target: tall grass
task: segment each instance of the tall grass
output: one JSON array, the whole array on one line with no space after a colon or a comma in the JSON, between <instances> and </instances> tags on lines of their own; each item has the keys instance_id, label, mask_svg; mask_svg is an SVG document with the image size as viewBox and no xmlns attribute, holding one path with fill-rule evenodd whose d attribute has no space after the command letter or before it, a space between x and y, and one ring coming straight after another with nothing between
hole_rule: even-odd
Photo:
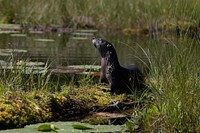
<instances>
[{"instance_id":1,"label":"tall grass","mask_svg":"<svg viewBox=\"0 0 200 133\"><path fill-rule=\"evenodd\" d=\"M47 1L43 0L34 0L36 1L28 0L16 0L12 2L10 1L0 0L0 22L7 23L17 23L31 25L56 25L68 27L76 27L79 23L91 25L95 27L104 27L117 28L137 26L138 27L145 27L145 26L161 24L166 21L171 24L176 24L178 20L187 21L193 21L198 22L200 15L200 0L178 0L174 1L168 0L151 0L147 1L139 0L125 0L127 1L119 0L83 0L51 0Z\"/></svg>"},{"instance_id":2,"label":"tall grass","mask_svg":"<svg viewBox=\"0 0 200 133\"><path fill-rule=\"evenodd\" d=\"M32 67L24 65L20 66L15 63L14 63L10 66L5 66L0 69L0 77L1 75L0 84L0 93L5 94L5 93L14 92L19 92L38 91L46 91L50 92L51 91L55 91L57 88L57 86L52 84L50 80L50 73L48 73L47 69L49 68L46 66L42 69L36 66L37 67Z\"/></svg>"},{"instance_id":3,"label":"tall grass","mask_svg":"<svg viewBox=\"0 0 200 133\"><path fill-rule=\"evenodd\" d=\"M180 39L179 41L168 44L163 44L163 48L156 50L150 52L149 56L154 58L150 61L151 67L151 73L148 81L155 94L156 99L154 104L152 108L147 109L146 116L146 122L148 130L155 131L155 130L167 132L200 132L200 101L200 85L200 68L199 52L200 45L194 40L186 38L188 39Z\"/></svg>"}]
</instances>

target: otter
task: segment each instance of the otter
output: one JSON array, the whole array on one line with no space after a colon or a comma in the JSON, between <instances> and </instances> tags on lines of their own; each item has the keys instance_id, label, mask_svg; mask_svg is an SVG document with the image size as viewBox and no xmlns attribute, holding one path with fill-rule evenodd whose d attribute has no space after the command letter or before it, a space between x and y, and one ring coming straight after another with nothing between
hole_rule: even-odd
<instances>
[{"instance_id":1,"label":"otter","mask_svg":"<svg viewBox=\"0 0 200 133\"><path fill-rule=\"evenodd\" d=\"M117 54L112 44L109 42L101 38L93 38L92 41L92 43L96 49L98 49L99 52L101 56L101 69L99 83L106 82L108 82L110 86L110 91L113 95L113 93L120 94L124 93L131 94L136 90L143 90L144 88L144 76L137 66L130 66L127 68L122 67L119 62L118 59Z\"/></svg>"}]
</instances>

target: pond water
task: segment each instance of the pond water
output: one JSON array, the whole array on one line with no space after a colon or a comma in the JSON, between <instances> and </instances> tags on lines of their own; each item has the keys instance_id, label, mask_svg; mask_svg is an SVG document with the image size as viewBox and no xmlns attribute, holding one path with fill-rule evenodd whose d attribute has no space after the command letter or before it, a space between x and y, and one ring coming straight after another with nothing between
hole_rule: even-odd
<instances>
[{"instance_id":1,"label":"pond water","mask_svg":"<svg viewBox=\"0 0 200 133\"><path fill-rule=\"evenodd\" d=\"M100 37L104 38L113 44L117 52L120 64L124 66L135 64L138 66L144 66L144 62L149 61L146 54L153 45L157 45L157 47L162 47L162 44L166 44L172 41L164 37L161 39L153 39L145 35L125 35L121 33L116 34L116 33L109 32L105 33L94 30L88 31L82 30L78 30L71 33L66 33L62 34L53 32L54 33L33 32L23 33L0 33L0 59L7 62L13 60L20 60L37 61L46 63L48 61L51 65L51 67L65 66L70 65L94 65L92 64L99 65L100 63L100 56L98 52L94 47L91 42L91 37Z\"/></svg>"},{"instance_id":2,"label":"pond water","mask_svg":"<svg viewBox=\"0 0 200 133\"><path fill-rule=\"evenodd\" d=\"M32 32L20 34L18 33L4 33L0 34L0 54L1 60L9 61L13 57L13 53L19 54L14 58L17 60L21 60L21 59L25 60L34 61L51 62L52 67L53 66L79 65L85 65L100 64L100 56L97 50L93 46L91 42L91 37L102 37L110 41L114 45L118 55L121 64L125 66L132 64L136 64L138 61L137 57L141 56L141 51L138 45L145 46L144 40L147 40L147 37L143 36L143 37L133 37L122 35L118 35L110 33L105 33L95 32L85 33L81 32L76 32L68 34L52 33Z\"/></svg>"}]
</instances>

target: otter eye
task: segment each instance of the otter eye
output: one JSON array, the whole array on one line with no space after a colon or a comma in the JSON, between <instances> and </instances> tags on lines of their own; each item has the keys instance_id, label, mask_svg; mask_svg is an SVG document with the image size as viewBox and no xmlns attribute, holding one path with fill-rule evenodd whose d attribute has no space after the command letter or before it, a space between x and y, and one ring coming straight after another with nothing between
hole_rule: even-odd
<instances>
[{"instance_id":1,"label":"otter eye","mask_svg":"<svg viewBox=\"0 0 200 133\"><path fill-rule=\"evenodd\" d=\"M100 37L99 42L100 43L104 42L103 41Z\"/></svg>"}]
</instances>

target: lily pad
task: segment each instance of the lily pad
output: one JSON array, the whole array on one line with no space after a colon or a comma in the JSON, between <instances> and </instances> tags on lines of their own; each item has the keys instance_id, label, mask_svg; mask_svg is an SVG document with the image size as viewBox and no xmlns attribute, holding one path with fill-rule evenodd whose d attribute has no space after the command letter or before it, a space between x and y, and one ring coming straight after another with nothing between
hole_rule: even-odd
<instances>
[{"instance_id":1,"label":"lily pad","mask_svg":"<svg viewBox=\"0 0 200 133\"><path fill-rule=\"evenodd\" d=\"M16 129L6 130L0 131L0 133L41 133L41 129L42 131L46 130L46 132L50 132L55 131L61 133L81 133L84 131L81 129L82 130L74 128L74 126L75 124L77 128L77 125L83 125L85 127L89 127L93 129L89 132L93 131L91 132L95 133L106 132L113 133L120 132L124 132L126 131L126 127L123 125L92 125L84 123L76 122L49 122L51 123L36 124L25 126L25 127L20 129ZM53 126L56 127L53 131L51 125L55 125ZM39 129L40 131L38 131L38 127ZM87 131L86 129L85 131ZM41 126L42 125L44 126Z\"/></svg>"},{"instance_id":2,"label":"lily pad","mask_svg":"<svg viewBox=\"0 0 200 133\"><path fill-rule=\"evenodd\" d=\"M70 65L68 66L69 68L78 69L91 70L95 71L99 71L101 67L102 66L96 65Z\"/></svg>"},{"instance_id":3,"label":"lily pad","mask_svg":"<svg viewBox=\"0 0 200 133\"><path fill-rule=\"evenodd\" d=\"M0 24L0 29L8 29L13 30L16 29L14 30L19 29L17 30L21 29L21 26L19 24Z\"/></svg>"},{"instance_id":4,"label":"lily pad","mask_svg":"<svg viewBox=\"0 0 200 133\"><path fill-rule=\"evenodd\" d=\"M41 31L36 31L33 30L29 31L29 33L34 34L43 34L45 32Z\"/></svg>"},{"instance_id":5,"label":"lily pad","mask_svg":"<svg viewBox=\"0 0 200 133\"><path fill-rule=\"evenodd\" d=\"M19 53L26 53L27 51L28 50L20 49L0 49L0 54L3 53L10 53L14 52Z\"/></svg>"},{"instance_id":6,"label":"lily pad","mask_svg":"<svg viewBox=\"0 0 200 133\"><path fill-rule=\"evenodd\" d=\"M77 40L86 40L90 38L86 37L72 37L72 39Z\"/></svg>"},{"instance_id":7,"label":"lily pad","mask_svg":"<svg viewBox=\"0 0 200 133\"><path fill-rule=\"evenodd\" d=\"M72 33L72 35L77 36L93 36L95 34L91 33L79 32L76 32Z\"/></svg>"},{"instance_id":8,"label":"lily pad","mask_svg":"<svg viewBox=\"0 0 200 133\"><path fill-rule=\"evenodd\" d=\"M29 61L31 62L21 61L23 60L17 62L18 67L19 66L44 66L46 64L43 62L35 62Z\"/></svg>"},{"instance_id":9,"label":"lily pad","mask_svg":"<svg viewBox=\"0 0 200 133\"><path fill-rule=\"evenodd\" d=\"M0 30L0 34L6 34L15 33L19 33L19 31L11 30L2 30L1 32Z\"/></svg>"},{"instance_id":10,"label":"lily pad","mask_svg":"<svg viewBox=\"0 0 200 133\"><path fill-rule=\"evenodd\" d=\"M16 37L26 37L28 35L24 34L12 34L9 36Z\"/></svg>"},{"instance_id":11,"label":"lily pad","mask_svg":"<svg viewBox=\"0 0 200 133\"><path fill-rule=\"evenodd\" d=\"M81 32L90 33L94 33L98 32L98 30L92 29L83 29L81 30L76 30L76 32Z\"/></svg>"},{"instance_id":12,"label":"lily pad","mask_svg":"<svg viewBox=\"0 0 200 133\"><path fill-rule=\"evenodd\" d=\"M44 67L32 66L24 66L26 67L22 66L13 66L9 65L11 66L1 66L1 69L10 70L15 71L19 71L24 74L40 74L48 72L47 71Z\"/></svg>"},{"instance_id":13,"label":"lily pad","mask_svg":"<svg viewBox=\"0 0 200 133\"><path fill-rule=\"evenodd\" d=\"M11 56L13 52L14 53L18 54L22 53L26 53L27 51L28 50L18 49L0 49L0 56Z\"/></svg>"},{"instance_id":14,"label":"lily pad","mask_svg":"<svg viewBox=\"0 0 200 133\"><path fill-rule=\"evenodd\" d=\"M47 42L54 42L56 40L50 39L34 39L34 41Z\"/></svg>"}]
</instances>

